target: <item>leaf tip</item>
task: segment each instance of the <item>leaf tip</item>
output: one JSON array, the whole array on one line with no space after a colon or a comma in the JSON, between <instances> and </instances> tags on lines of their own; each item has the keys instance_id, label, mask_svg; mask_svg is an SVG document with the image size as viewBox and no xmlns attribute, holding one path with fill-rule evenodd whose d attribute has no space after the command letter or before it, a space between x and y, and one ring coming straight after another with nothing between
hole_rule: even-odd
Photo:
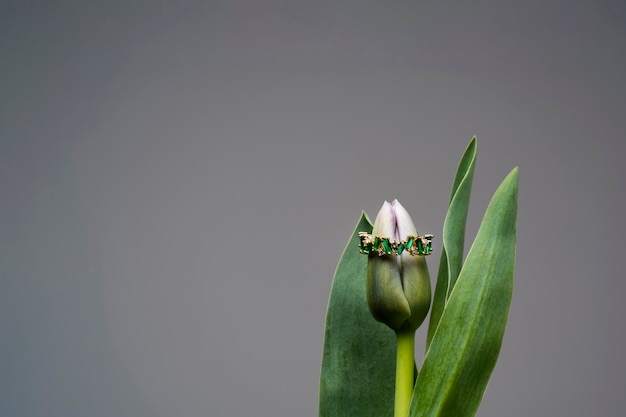
<instances>
[{"instance_id":1,"label":"leaf tip","mask_svg":"<svg viewBox=\"0 0 626 417\"><path fill-rule=\"evenodd\" d=\"M471 139L466 149L466 153L472 153L474 156L475 159L477 144L477 137L474 135Z\"/></svg>"},{"instance_id":2,"label":"leaf tip","mask_svg":"<svg viewBox=\"0 0 626 417\"><path fill-rule=\"evenodd\" d=\"M505 181L509 182L513 182L517 186L519 179L519 168L520 167L516 166L510 172L505 179Z\"/></svg>"}]
</instances>

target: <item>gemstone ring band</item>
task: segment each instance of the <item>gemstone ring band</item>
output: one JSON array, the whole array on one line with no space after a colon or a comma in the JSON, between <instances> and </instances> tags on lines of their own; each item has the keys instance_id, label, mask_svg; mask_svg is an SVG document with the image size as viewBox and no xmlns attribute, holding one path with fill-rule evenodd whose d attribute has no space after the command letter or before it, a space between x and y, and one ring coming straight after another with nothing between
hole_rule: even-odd
<instances>
[{"instance_id":1,"label":"gemstone ring band","mask_svg":"<svg viewBox=\"0 0 626 417\"><path fill-rule=\"evenodd\" d=\"M358 232L360 239L359 250L361 254L377 253L379 256L395 254L400 255L406 250L410 255L429 255L432 251L432 240L434 236L430 234L422 236L407 236L406 240L398 241L386 237L374 236L366 232Z\"/></svg>"}]
</instances>

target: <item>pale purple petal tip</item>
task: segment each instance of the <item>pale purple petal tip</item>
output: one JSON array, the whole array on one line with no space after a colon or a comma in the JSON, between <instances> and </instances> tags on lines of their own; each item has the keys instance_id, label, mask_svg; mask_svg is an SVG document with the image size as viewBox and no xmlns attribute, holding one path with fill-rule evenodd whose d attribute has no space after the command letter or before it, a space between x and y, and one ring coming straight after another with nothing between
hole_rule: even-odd
<instances>
[{"instance_id":1,"label":"pale purple petal tip","mask_svg":"<svg viewBox=\"0 0 626 417\"><path fill-rule=\"evenodd\" d=\"M417 236L417 231L412 219L409 214L399 202L396 198L391 205L393 210L395 214L396 224L397 231L396 234L399 240L404 240L409 235L413 236Z\"/></svg>"},{"instance_id":2,"label":"pale purple petal tip","mask_svg":"<svg viewBox=\"0 0 626 417\"><path fill-rule=\"evenodd\" d=\"M395 231L396 229L395 222L396 224L393 206L389 202L385 201L382 207L378 213L374 223L372 234L375 236L380 236L393 238L395 235Z\"/></svg>"}]
</instances>

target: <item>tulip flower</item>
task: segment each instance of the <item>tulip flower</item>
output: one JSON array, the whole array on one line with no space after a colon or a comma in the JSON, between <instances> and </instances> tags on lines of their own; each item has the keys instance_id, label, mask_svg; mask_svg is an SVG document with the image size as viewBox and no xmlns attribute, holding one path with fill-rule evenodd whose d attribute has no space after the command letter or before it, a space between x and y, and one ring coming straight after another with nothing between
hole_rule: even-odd
<instances>
[{"instance_id":1,"label":"tulip flower","mask_svg":"<svg viewBox=\"0 0 626 417\"><path fill-rule=\"evenodd\" d=\"M512 297L516 252L516 223L518 199L518 168L513 169L496 190L486 211L476 237L464 260L465 231L477 149L474 137L461 158L456 172L442 233L439 238L441 251L436 288L432 300L426 258L432 251L433 234L419 235L410 216L398 201L385 202L373 223L363 211L336 268L327 310L322 367L319 389L319 416L452 417L474 417L479 406L500 351ZM415 333L430 309L423 360L415 361Z\"/></svg>"},{"instance_id":2,"label":"tulip flower","mask_svg":"<svg viewBox=\"0 0 626 417\"><path fill-rule=\"evenodd\" d=\"M368 305L374 318L388 326L396 332L396 372L394 417L407 417L413 389L414 373L414 339L415 331L423 321L430 307L431 297L430 279L424 255L430 253L431 248L430 243L431 235L420 238L409 214L398 201L394 199L392 203L385 201L376 218L371 235L361 235L361 253L368 253L367 280L366 286Z\"/></svg>"},{"instance_id":3,"label":"tulip flower","mask_svg":"<svg viewBox=\"0 0 626 417\"><path fill-rule=\"evenodd\" d=\"M415 331L423 321L430 307L431 295L430 281L425 256L416 255L402 247L394 252L388 250L390 246L395 248L413 237L417 237L417 231L409 214L398 201L394 199L392 203L385 201L376 218L371 236L386 241L373 246L380 246L380 251L375 247L369 255L367 274L367 298L370 310L374 318L396 331Z\"/></svg>"}]
</instances>

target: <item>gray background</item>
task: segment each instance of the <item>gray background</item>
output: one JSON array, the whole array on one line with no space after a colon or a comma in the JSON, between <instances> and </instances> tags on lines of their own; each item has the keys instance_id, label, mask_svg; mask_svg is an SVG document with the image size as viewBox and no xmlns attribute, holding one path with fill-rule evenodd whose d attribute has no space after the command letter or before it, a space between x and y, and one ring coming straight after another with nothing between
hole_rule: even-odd
<instances>
[{"instance_id":1,"label":"gray background","mask_svg":"<svg viewBox=\"0 0 626 417\"><path fill-rule=\"evenodd\" d=\"M317 389L326 303L336 262L362 209L373 218L383 201L398 198L411 213L420 232L440 233L456 164L472 135L478 135L479 151L467 234L471 242L493 191L513 166L520 166L519 240L514 298L501 355L478 415L483 416L622 416L626 390L624 357L624 210L623 164L626 109L626 8L617 1L424 1L1 1L0 18L0 416L36 416L277 416L308 417L317 415ZM424 329L419 330L417 350L421 357ZM429 259L433 276L439 258Z\"/></svg>"}]
</instances>

